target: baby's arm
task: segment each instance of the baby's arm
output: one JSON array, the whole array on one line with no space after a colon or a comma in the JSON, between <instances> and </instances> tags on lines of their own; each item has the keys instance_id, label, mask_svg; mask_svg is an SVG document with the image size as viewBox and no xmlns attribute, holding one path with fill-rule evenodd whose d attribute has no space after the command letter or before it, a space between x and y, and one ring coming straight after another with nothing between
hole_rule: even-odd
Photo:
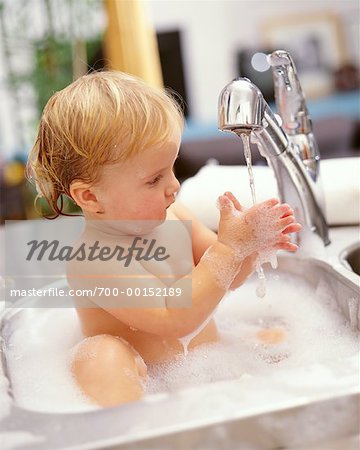
<instances>
[{"instance_id":1,"label":"baby's arm","mask_svg":"<svg viewBox=\"0 0 360 450\"><path fill-rule=\"evenodd\" d=\"M208 228L186 207L177 201L171 208L173 213L182 221L191 220L192 224L192 246L194 262L197 265L204 253L210 246L216 242L217 238L217 234ZM253 273L255 267L256 253L239 262L238 273L229 288L232 290L237 288L244 283L247 278ZM236 208L240 208L240 204L229 191L225 195L237 202L234 204Z\"/></svg>"},{"instance_id":2,"label":"baby's arm","mask_svg":"<svg viewBox=\"0 0 360 450\"><path fill-rule=\"evenodd\" d=\"M192 229L196 236L193 241L202 242L200 246L194 244L196 266L188 276L179 279L170 286L174 289L181 288L189 297L151 297L143 298L141 304L136 296L126 298L128 307L122 307L120 299L98 298L92 300L120 321L130 327L161 336L180 337L189 334L201 325L211 314L225 294L239 269L240 261L233 249L218 241L217 236L204 227L197 220ZM88 262L70 265L68 270L70 286L75 289L88 289L98 287L106 288L111 293L115 287L120 292L131 286L134 293L136 288L142 292L150 287L155 290L165 291L170 287L154 276L149 279L149 273L147 268L142 266L139 261L132 261L131 274L136 274L136 278L131 276L121 279L119 272L119 265L111 261L101 261L97 267ZM207 259L201 258L207 249ZM155 300L159 306L154 308ZM186 216L184 220L193 218ZM144 307L147 303L150 307Z\"/></svg>"},{"instance_id":3,"label":"baby's arm","mask_svg":"<svg viewBox=\"0 0 360 450\"><path fill-rule=\"evenodd\" d=\"M208 248L217 241L217 237L216 233L211 230L204 225L189 209L182 204L177 201L171 206L171 210L176 216L176 217L182 221L191 221L192 227L192 250L195 267L199 263L200 259Z\"/></svg>"},{"instance_id":4,"label":"baby's arm","mask_svg":"<svg viewBox=\"0 0 360 450\"><path fill-rule=\"evenodd\" d=\"M173 205L172 210L180 220L192 220L193 252L195 265L198 263L205 252L217 239L217 235L206 227L188 208L177 202ZM294 232L298 232L301 228L300 224L296 223L293 216L293 211L287 204L279 205L281 214L278 218L282 221L280 225L281 230L273 244L274 249L282 249L290 251L297 251L297 246L291 242L288 234ZM258 253L255 251L240 259L238 272L235 278L229 288L234 289L238 288L253 272L255 268L255 264ZM225 202L231 209L232 213L245 214L245 210L231 192L225 192ZM255 211L262 207L261 204L253 207ZM275 204L279 203L275 200Z\"/></svg>"},{"instance_id":5,"label":"baby's arm","mask_svg":"<svg viewBox=\"0 0 360 450\"><path fill-rule=\"evenodd\" d=\"M151 288L155 291L159 290L161 293L169 289L169 286L162 282L160 278L153 276L143 267L139 261L133 261L129 277L122 270L119 274L119 265L111 261L103 261L97 266L91 266L90 262L76 264L72 263L68 268L68 280L72 289L84 289L107 288L108 292L113 292L116 288L120 293L130 287L133 293L133 297L126 297L127 308L121 302L121 298L90 298L100 307L128 326L157 335L172 337L181 337L190 333L200 326L209 316L223 297L238 269L239 262L234 250L217 241L208 250L211 257L225 268L224 279L220 282L209 267L209 263L201 260L188 276L179 279L170 286L174 289L180 288L185 295L181 297L172 296L154 297L148 297L140 298L136 296L135 291L143 292Z\"/></svg>"},{"instance_id":6,"label":"baby's arm","mask_svg":"<svg viewBox=\"0 0 360 450\"><path fill-rule=\"evenodd\" d=\"M220 214L219 235L213 239L212 233L203 228L197 223L195 227L196 236L201 238L199 244L194 244L196 256L198 263L192 272L192 286L191 307L184 307L184 303L179 303L179 298L169 296L161 298L161 307L142 307L136 308L137 296L129 299L136 307L108 307L98 304L119 320L131 327L162 336L181 337L190 333L200 326L211 314L234 281L239 272L242 262L256 251L261 251L264 245L283 245L281 234L285 226L282 217L285 209L289 210L283 205L276 206L279 202L274 200L263 203L247 210L245 214L236 214L233 202L228 198L222 201L220 208ZM76 276L72 280L73 288L94 287L91 283L103 283L106 288L124 290L118 275L119 267L111 262L107 264L103 262L100 272L96 271L96 278L92 279L83 267L80 273L76 271L76 267L70 270L70 276ZM152 278L150 284L147 278L149 274L139 263L136 269L137 277L133 285L141 290L151 287L163 289L168 287L159 278ZM254 222L260 225L265 212L268 227L265 240L263 235L258 236L254 231ZM181 288L183 292L189 292L189 279L185 277L173 282L172 289ZM75 284L85 280L84 275L87 281L85 286ZM293 223L293 218L286 220Z\"/></svg>"}]
</instances>

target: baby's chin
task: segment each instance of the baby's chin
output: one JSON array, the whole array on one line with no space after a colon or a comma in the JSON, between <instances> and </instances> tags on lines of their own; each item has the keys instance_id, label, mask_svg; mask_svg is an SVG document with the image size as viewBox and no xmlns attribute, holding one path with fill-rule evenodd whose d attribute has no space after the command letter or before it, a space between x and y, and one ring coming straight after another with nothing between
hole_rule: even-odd
<instances>
[{"instance_id":1,"label":"baby's chin","mask_svg":"<svg viewBox=\"0 0 360 450\"><path fill-rule=\"evenodd\" d=\"M158 227L163 223L164 223L165 219L161 220L157 220L151 219L146 220L144 219L145 220L140 220L133 224L131 228L129 228L128 234L130 235L137 236L146 235L151 233L154 229Z\"/></svg>"},{"instance_id":2,"label":"baby's chin","mask_svg":"<svg viewBox=\"0 0 360 450\"><path fill-rule=\"evenodd\" d=\"M130 219L131 218L124 218L120 219L108 218L94 221L90 221L97 228L110 233L113 232L125 235L132 236L137 236L146 235L150 233L155 229L161 225L166 221L166 210L162 217L152 215L144 216L145 215L134 216Z\"/></svg>"},{"instance_id":3,"label":"baby's chin","mask_svg":"<svg viewBox=\"0 0 360 450\"><path fill-rule=\"evenodd\" d=\"M147 216L143 216L133 221L131 221L128 230L129 235L145 235L150 233L165 222L167 217L167 213L165 210L164 213L161 217L159 215Z\"/></svg>"},{"instance_id":4,"label":"baby's chin","mask_svg":"<svg viewBox=\"0 0 360 450\"><path fill-rule=\"evenodd\" d=\"M160 212L153 214L146 215L142 217L140 215L139 221L149 222L150 227L152 223L154 227L154 228L161 224L167 220L168 214L169 209L167 208Z\"/></svg>"}]
</instances>

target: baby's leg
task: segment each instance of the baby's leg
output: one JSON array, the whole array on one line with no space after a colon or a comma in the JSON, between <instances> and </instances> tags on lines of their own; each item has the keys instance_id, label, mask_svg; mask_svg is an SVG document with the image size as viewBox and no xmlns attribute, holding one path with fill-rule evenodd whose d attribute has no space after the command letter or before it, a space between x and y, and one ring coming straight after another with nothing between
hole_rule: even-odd
<instances>
[{"instance_id":1,"label":"baby's leg","mask_svg":"<svg viewBox=\"0 0 360 450\"><path fill-rule=\"evenodd\" d=\"M77 345L71 364L71 368L77 382L86 395L100 405L108 407L117 405L128 402L135 401L142 397L143 393L143 387L142 382L145 378L147 373L146 366L139 354L124 340L110 335L99 335L87 338Z\"/></svg>"}]
</instances>

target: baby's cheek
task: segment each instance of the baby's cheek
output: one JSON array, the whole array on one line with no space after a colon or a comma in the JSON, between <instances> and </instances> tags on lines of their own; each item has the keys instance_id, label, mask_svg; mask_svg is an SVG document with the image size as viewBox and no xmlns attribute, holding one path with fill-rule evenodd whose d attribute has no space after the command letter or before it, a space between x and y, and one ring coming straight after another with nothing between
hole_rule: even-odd
<instances>
[{"instance_id":1,"label":"baby's cheek","mask_svg":"<svg viewBox=\"0 0 360 450\"><path fill-rule=\"evenodd\" d=\"M154 208L153 202L145 197L146 198L137 199L131 202L130 207L131 205L131 209L134 214L142 215L146 214L147 215L153 212Z\"/></svg>"},{"instance_id":2,"label":"baby's cheek","mask_svg":"<svg viewBox=\"0 0 360 450\"><path fill-rule=\"evenodd\" d=\"M141 205L136 204L132 204L131 207L131 215L134 219L135 220L140 219L146 211L145 209L145 212L141 206Z\"/></svg>"}]
</instances>

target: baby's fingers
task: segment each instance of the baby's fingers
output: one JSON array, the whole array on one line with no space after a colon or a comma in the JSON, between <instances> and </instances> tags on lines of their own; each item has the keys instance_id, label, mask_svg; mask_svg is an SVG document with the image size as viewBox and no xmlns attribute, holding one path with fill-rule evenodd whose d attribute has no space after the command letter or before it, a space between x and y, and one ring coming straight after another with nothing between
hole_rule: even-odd
<instances>
[{"instance_id":1,"label":"baby's fingers","mask_svg":"<svg viewBox=\"0 0 360 450\"><path fill-rule=\"evenodd\" d=\"M295 221L295 219L293 215L289 215L291 216L287 216L279 220L277 224L277 229L279 230L283 230L289 225L294 223Z\"/></svg>"},{"instance_id":2,"label":"baby's fingers","mask_svg":"<svg viewBox=\"0 0 360 450\"><path fill-rule=\"evenodd\" d=\"M295 252L298 248L299 247L295 244L291 242L290 236L281 234L278 238L278 239L274 247L277 249L280 249Z\"/></svg>"},{"instance_id":3,"label":"baby's fingers","mask_svg":"<svg viewBox=\"0 0 360 450\"><path fill-rule=\"evenodd\" d=\"M283 214L282 215L280 218L284 218L288 216L294 215L294 212L291 208Z\"/></svg>"},{"instance_id":4,"label":"baby's fingers","mask_svg":"<svg viewBox=\"0 0 360 450\"><path fill-rule=\"evenodd\" d=\"M271 208L279 204L279 200L275 198L274 198L267 200L263 202L262 203L263 206L267 208Z\"/></svg>"},{"instance_id":5,"label":"baby's fingers","mask_svg":"<svg viewBox=\"0 0 360 450\"><path fill-rule=\"evenodd\" d=\"M233 203L235 207L238 211L242 211L243 209L243 208L237 199L232 193L232 192L227 191L224 195L228 197Z\"/></svg>"},{"instance_id":6,"label":"baby's fingers","mask_svg":"<svg viewBox=\"0 0 360 450\"><path fill-rule=\"evenodd\" d=\"M302 229L302 227L300 223L293 223L286 227L282 230L282 234L287 234L291 233L298 232Z\"/></svg>"},{"instance_id":7,"label":"baby's fingers","mask_svg":"<svg viewBox=\"0 0 360 450\"><path fill-rule=\"evenodd\" d=\"M281 218L283 218L293 214L294 213L292 208L287 204L280 204L274 207L274 212Z\"/></svg>"},{"instance_id":8,"label":"baby's fingers","mask_svg":"<svg viewBox=\"0 0 360 450\"><path fill-rule=\"evenodd\" d=\"M217 204L220 211L220 219L223 220L227 220L233 217L234 206L232 202L226 195L223 195L218 198Z\"/></svg>"},{"instance_id":9,"label":"baby's fingers","mask_svg":"<svg viewBox=\"0 0 360 450\"><path fill-rule=\"evenodd\" d=\"M285 234L286 235L281 234L278 238L277 244L278 243L290 242L291 241L291 237L289 235Z\"/></svg>"},{"instance_id":10,"label":"baby's fingers","mask_svg":"<svg viewBox=\"0 0 360 450\"><path fill-rule=\"evenodd\" d=\"M295 244L291 242L280 242L275 245L275 248L289 251L294 252L298 250L298 246Z\"/></svg>"}]
</instances>

